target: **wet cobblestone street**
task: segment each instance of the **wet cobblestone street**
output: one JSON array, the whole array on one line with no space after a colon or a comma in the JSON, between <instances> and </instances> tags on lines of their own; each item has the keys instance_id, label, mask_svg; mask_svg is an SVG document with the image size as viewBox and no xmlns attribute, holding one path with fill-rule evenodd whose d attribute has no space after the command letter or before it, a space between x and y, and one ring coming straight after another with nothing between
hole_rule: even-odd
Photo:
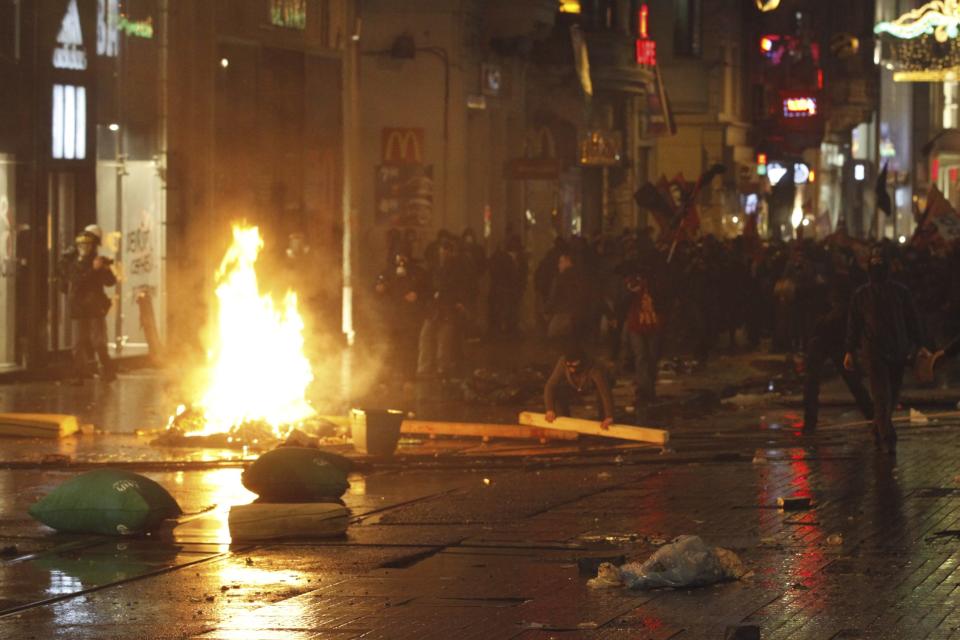
<instances>
[{"instance_id":1,"label":"wet cobblestone street","mask_svg":"<svg viewBox=\"0 0 960 640\"><path fill-rule=\"evenodd\" d=\"M727 626L758 625L762 638L960 638L960 555L960 418L947 412L923 424L900 423L900 448L896 459L875 453L868 431L846 407L825 408L822 427L814 436L802 436L796 410L768 399L736 408L728 406L671 423L671 451L591 441L592 451L536 445L485 445L474 441L467 450L427 443L393 463L363 465L344 498L353 515L345 538L306 543L232 544L225 517L229 507L255 498L239 484L242 460L215 461L220 452L158 451L133 434L82 436L68 442L0 440L0 547L9 547L0 568L0 637L45 639L185 638L270 640L312 638L518 638L522 639L723 638ZM137 540L54 534L29 518L26 506L76 472L73 468L40 463L43 454L70 454L75 469L121 461L168 487L188 514L174 528ZM589 589L577 561L587 557L644 559L666 540L688 533L737 552L751 573L741 581L702 588L640 592ZM165 409L161 382L142 372L124 375L113 393L130 398L113 404L119 421L140 426ZM6 387L1 394L11 408L28 408L31 394ZM810 510L782 511L778 497L810 497ZM54 388L59 410L76 410Z\"/></svg>"}]
</instances>

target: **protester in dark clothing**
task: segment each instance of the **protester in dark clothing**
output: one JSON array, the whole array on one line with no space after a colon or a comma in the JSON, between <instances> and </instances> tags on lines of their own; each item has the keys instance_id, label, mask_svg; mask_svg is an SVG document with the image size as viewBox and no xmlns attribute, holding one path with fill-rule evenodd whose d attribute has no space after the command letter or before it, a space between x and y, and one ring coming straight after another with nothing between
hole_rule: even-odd
<instances>
[{"instance_id":1,"label":"protester in dark clothing","mask_svg":"<svg viewBox=\"0 0 960 640\"><path fill-rule=\"evenodd\" d=\"M589 307L587 284L580 267L570 253L562 253L558 259L557 274L545 309L549 317L547 328L547 337L556 342L582 344L586 335L586 324L588 317Z\"/></svg>"},{"instance_id":2,"label":"protester in dark clothing","mask_svg":"<svg viewBox=\"0 0 960 640\"><path fill-rule=\"evenodd\" d=\"M527 271L527 263L519 236L509 236L505 242L503 247L497 250L489 259L490 281L490 288L488 300L488 328L491 334L508 336L516 334L518 330L521 304L526 287Z\"/></svg>"},{"instance_id":3,"label":"protester in dark clothing","mask_svg":"<svg viewBox=\"0 0 960 640\"><path fill-rule=\"evenodd\" d=\"M561 237L557 237L553 245L539 262L534 273L535 308L538 324L541 330L545 332L549 321L549 316L547 312L547 307L554 282L558 273L558 260L560 256L568 251L567 242Z\"/></svg>"},{"instance_id":4,"label":"protester in dark clothing","mask_svg":"<svg viewBox=\"0 0 960 640\"><path fill-rule=\"evenodd\" d=\"M628 294L623 303L621 340L621 368L626 370L626 359L632 356L634 371L635 414L639 424L646 419L649 406L654 402L656 395L655 388L661 350L661 319L657 309L657 297L648 275L638 268L631 268L626 273L625 283Z\"/></svg>"},{"instance_id":5,"label":"protester in dark clothing","mask_svg":"<svg viewBox=\"0 0 960 640\"><path fill-rule=\"evenodd\" d=\"M819 408L819 395L824 365L828 360L833 362L854 398L859 409L867 420L872 420L874 415L872 401L858 371L849 371L843 366L844 342L848 314L849 292L848 287L837 284L831 293L831 308L816 321L805 350L805 375L803 396L804 410L804 432L811 432L817 427Z\"/></svg>"},{"instance_id":6,"label":"protester in dark clothing","mask_svg":"<svg viewBox=\"0 0 960 640\"><path fill-rule=\"evenodd\" d=\"M394 257L394 266L380 275L374 290L381 303L382 330L388 346L388 360L394 365L389 368L404 381L410 380L415 376L417 368L418 338L423 321L424 288L424 275L421 269L401 252Z\"/></svg>"},{"instance_id":7,"label":"protester in dark clothing","mask_svg":"<svg viewBox=\"0 0 960 640\"><path fill-rule=\"evenodd\" d=\"M447 377L455 373L461 356L462 327L465 313L466 279L461 259L456 250L456 246L451 240L446 240L438 247L436 267L428 275L430 298L419 338L418 375Z\"/></svg>"},{"instance_id":8,"label":"protester in dark clothing","mask_svg":"<svg viewBox=\"0 0 960 640\"><path fill-rule=\"evenodd\" d=\"M851 372L855 365L855 353L859 352L862 364L869 377L874 410L873 434L879 449L895 454L897 437L892 420L892 414L897 404L906 363L924 343L924 335L913 299L906 288L888 278L889 266L881 252L874 250L870 258L868 272L868 283L857 290L852 298L848 318L844 367Z\"/></svg>"},{"instance_id":9,"label":"protester in dark clothing","mask_svg":"<svg viewBox=\"0 0 960 640\"><path fill-rule=\"evenodd\" d=\"M104 291L105 287L114 286L117 280L111 268L112 261L97 254L100 242L99 227L91 225L75 239L75 248L64 255L60 264L61 274L61 290L66 293L69 313L73 323L74 343L74 384L81 384L88 373L88 366L94 355L99 359L101 370L101 379L109 383L116 379L116 367L108 355L106 317L112 303Z\"/></svg>"},{"instance_id":10,"label":"protester in dark clothing","mask_svg":"<svg viewBox=\"0 0 960 640\"><path fill-rule=\"evenodd\" d=\"M607 429L614 421L614 406L609 382L603 369L589 359L585 352L578 347L572 347L565 350L564 354L558 361L544 388L545 415L547 422L553 422L557 416L569 416L573 401L591 393L596 393L601 427Z\"/></svg>"}]
</instances>

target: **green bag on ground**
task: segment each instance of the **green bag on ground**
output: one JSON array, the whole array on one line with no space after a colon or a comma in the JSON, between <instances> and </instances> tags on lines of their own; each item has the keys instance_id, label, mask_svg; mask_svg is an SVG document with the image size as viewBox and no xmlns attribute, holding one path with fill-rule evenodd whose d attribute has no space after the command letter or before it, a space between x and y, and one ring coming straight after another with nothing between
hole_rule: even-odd
<instances>
[{"instance_id":1,"label":"green bag on ground","mask_svg":"<svg viewBox=\"0 0 960 640\"><path fill-rule=\"evenodd\" d=\"M63 484L29 508L29 514L38 521L58 531L76 533L92 533L112 535L132 535L146 532L156 528L164 519L179 516L182 512L175 499L159 484L139 474L121 470L102 469L84 473Z\"/></svg>"},{"instance_id":2,"label":"green bag on ground","mask_svg":"<svg viewBox=\"0 0 960 640\"><path fill-rule=\"evenodd\" d=\"M338 499L349 487L347 476L352 463L342 456L312 448L296 447L281 447L263 454L244 471L241 477L242 485L265 501L290 502L301 502L322 501L326 499Z\"/></svg>"}]
</instances>

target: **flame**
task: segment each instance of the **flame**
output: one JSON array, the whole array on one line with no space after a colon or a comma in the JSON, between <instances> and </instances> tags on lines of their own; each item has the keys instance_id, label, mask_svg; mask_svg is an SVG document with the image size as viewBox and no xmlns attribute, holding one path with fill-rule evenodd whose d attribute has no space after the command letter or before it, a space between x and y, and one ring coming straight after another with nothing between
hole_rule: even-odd
<instances>
[{"instance_id":1,"label":"flame","mask_svg":"<svg viewBox=\"0 0 960 640\"><path fill-rule=\"evenodd\" d=\"M281 305L276 305L271 295L260 293L254 265L264 244L257 227L233 225L233 243L227 251L216 274L217 322L213 343L208 350L207 386L195 406L203 413L204 425L198 435L227 432L247 422L261 422L269 425L279 438L292 426L314 415L315 411L305 399L305 393L313 378L312 368L304 352L303 321L297 309L297 297L293 291L287 291Z\"/></svg>"}]
</instances>

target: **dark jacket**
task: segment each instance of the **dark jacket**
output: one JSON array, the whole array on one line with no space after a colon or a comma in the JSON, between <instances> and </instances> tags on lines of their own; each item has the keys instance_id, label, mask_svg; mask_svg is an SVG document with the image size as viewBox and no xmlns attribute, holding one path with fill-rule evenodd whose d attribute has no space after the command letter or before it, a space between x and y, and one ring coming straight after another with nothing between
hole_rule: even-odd
<instances>
[{"instance_id":1,"label":"dark jacket","mask_svg":"<svg viewBox=\"0 0 960 640\"><path fill-rule=\"evenodd\" d=\"M544 399L546 411L556 411L556 391L559 386L566 385L574 392L579 395L595 390L603 408L605 417L612 418L614 411L612 395L604 373L598 366L588 362L584 363L582 370L576 373L572 373L567 370L565 358L561 357L554 369L544 388Z\"/></svg>"},{"instance_id":2,"label":"dark jacket","mask_svg":"<svg viewBox=\"0 0 960 640\"><path fill-rule=\"evenodd\" d=\"M889 280L879 283L869 283L862 286L854 293L848 314L845 351L852 354L862 347L869 357L879 357L891 363L905 363L918 347L925 344L924 335L917 310L909 290L899 283Z\"/></svg>"},{"instance_id":3,"label":"dark jacket","mask_svg":"<svg viewBox=\"0 0 960 640\"><path fill-rule=\"evenodd\" d=\"M69 315L73 319L91 319L105 317L110 308L111 301L104 291L105 287L116 285L117 280L113 272L109 267L93 269L94 255L81 259L74 254L67 254L61 264L61 288L67 295Z\"/></svg>"}]
</instances>

